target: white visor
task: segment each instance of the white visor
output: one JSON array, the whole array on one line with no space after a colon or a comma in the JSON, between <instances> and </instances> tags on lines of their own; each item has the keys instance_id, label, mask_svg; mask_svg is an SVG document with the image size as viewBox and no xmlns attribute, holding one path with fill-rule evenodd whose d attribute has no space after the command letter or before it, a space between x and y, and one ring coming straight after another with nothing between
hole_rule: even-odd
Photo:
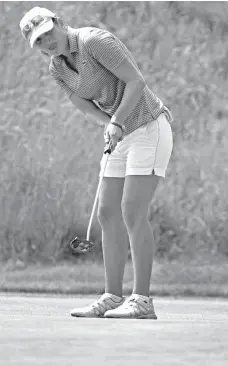
<instances>
[{"instance_id":1,"label":"white visor","mask_svg":"<svg viewBox=\"0 0 228 366\"><path fill-rule=\"evenodd\" d=\"M29 40L31 48L33 48L34 44L38 37L39 37L43 34L49 31L53 28L54 24L52 19L49 19L42 23L40 25L33 29L31 36Z\"/></svg>"}]
</instances>

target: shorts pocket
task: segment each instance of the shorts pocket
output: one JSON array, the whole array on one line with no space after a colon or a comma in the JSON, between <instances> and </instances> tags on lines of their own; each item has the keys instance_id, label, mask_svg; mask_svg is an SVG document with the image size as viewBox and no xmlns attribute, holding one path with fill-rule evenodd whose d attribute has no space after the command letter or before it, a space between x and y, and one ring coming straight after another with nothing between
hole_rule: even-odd
<instances>
[{"instance_id":1,"label":"shorts pocket","mask_svg":"<svg viewBox=\"0 0 228 366\"><path fill-rule=\"evenodd\" d=\"M151 136L151 134L153 134L157 133L158 129L158 120L152 120L152 121L146 124L145 126L145 130L148 135Z\"/></svg>"}]
</instances>

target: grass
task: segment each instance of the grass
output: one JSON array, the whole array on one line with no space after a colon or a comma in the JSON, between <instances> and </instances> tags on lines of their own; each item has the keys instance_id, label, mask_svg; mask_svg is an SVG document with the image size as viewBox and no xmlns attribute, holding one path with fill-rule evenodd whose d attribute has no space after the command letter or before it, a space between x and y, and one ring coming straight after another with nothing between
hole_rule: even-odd
<instances>
[{"instance_id":1,"label":"grass","mask_svg":"<svg viewBox=\"0 0 228 366\"><path fill-rule=\"evenodd\" d=\"M221 253L226 259L228 252L227 229L228 128L227 57L228 49L226 20L228 13L228 3L224 2L87 2L42 2L43 5L58 13L70 26L80 27L93 22L112 31L129 47L137 61L149 86L171 109L173 114L174 149L167 173L167 179L162 182L151 205L151 219L158 244L157 252L171 253L176 250L186 253L191 257L203 248L215 253ZM38 253L43 258L59 258L71 237L85 233L98 181L99 163L103 147L103 130L90 125L56 86L47 70L47 64L38 52L32 52L19 32L18 24L25 11L41 3L36 2L1 2L0 37L2 87L0 91L0 108L2 112L0 120L0 182L1 186L0 207L0 260L35 259ZM100 241L100 229L95 219L92 229L93 239Z\"/></svg>"},{"instance_id":2,"label":"grass","mask_svg":"<svg viewBox=\"0 0 228 366\"><path fill-rule=\"evenodd\" d=\"M12 263L1 267L0 274L0 291L9 292L41 293L60 294L101 294L104 290L104 271L102 262L95 262L88 259L84 261L78 260L69 262L61 262L54 265L29 265L21 268L13 267ZM154 263L152 280L150 290L151 294L158 296L197 296L228 297L228 262L221 257L215 256L213 257L204 255L204 260L190 260L187 257L173 261L161 260ZM124 278L124 294L130 294L133 283L133 273L131 261L127 262Z\"/></svg>"}]
</instances>

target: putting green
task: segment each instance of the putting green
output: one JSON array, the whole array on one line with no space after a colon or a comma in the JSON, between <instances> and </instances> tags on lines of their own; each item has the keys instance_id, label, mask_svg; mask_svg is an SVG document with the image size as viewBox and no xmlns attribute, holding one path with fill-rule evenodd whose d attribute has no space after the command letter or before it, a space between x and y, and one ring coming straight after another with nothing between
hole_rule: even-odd
<instances>
[{"instance_id":1,"label":"putting green","mask_svg":"<svg viewBox=\"0 0 228 366\"><path fill-rule=\"evenodd\" d=\"M73 297L13 295L0 294L0 364L4 366L18 365L67 366L76 365L83 366L100 365L124 366L128 365L137 366L141 360L145 366L154 366L177 365L184 366L201 366L205 364L209 366L227 366L228 354L227 340L228 336L228 301L219 299L189 299L155 298L154 303L158 320L83 319L70 317L69 310L74 307L86 305L93 301L93 297Z\"/></svg>"}]
</instances>

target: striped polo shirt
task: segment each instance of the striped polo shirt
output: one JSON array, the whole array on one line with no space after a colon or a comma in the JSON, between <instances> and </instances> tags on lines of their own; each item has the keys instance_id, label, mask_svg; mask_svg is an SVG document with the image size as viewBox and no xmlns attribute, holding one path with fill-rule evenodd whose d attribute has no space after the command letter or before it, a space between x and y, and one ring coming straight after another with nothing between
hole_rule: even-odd
<instances>
[{"instance_id":1,"label":"striped polo shirt","mask_svg":"<svg viewBox=\"0 0 228 366\"><path fill-rule=\"evenodd\" d=\"M63 90L65 94L69 97L74 93L80 97L94 102L103 112L112 117L120 105L124 92L126 84L112 73L122 62L126 58L130 59L135 66L139 69L132 55L125 45L116 37L111 33L105 30L92 27L86 27L75 29L68 27L67 31L68 35L71 56L74 61L74 65L69 65L64 55L52 56L49 67L49 71L56 82ZM126 128L125 135L129 134L142 125L156 119L164 111L167 113L171 123L171 115L160 99L146 86L145 86L139 101L127 118L123 122Z\"/></svg>"}]
</instances>

